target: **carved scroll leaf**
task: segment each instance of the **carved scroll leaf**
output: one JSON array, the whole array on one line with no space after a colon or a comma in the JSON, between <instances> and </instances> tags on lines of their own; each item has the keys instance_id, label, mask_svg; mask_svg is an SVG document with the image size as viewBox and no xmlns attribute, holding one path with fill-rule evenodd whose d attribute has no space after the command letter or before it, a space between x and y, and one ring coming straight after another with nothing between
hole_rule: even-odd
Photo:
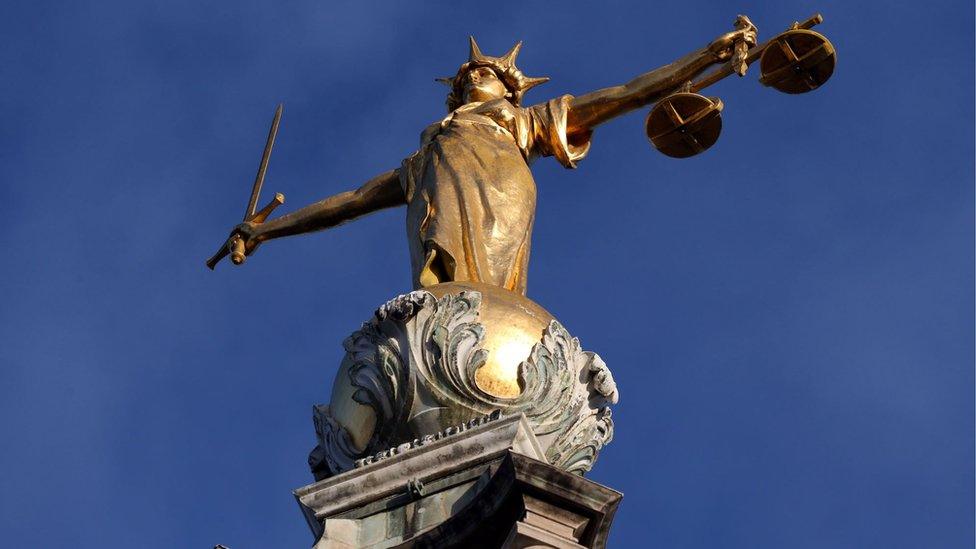
<instances>
[{"instance_id":1,"label":"carved scroll leaf","mask_svg":"<svg viewBox=\"0 0 976 549\"><path fill-rule=\"evenodd\" d=\"M327 405L315 405L313 409L313 421L318 441L318 446L312 453L308 461L317 479L351 469L359 455L347 430L335 421Z\"/></svg>"},{"instance_id":2,"label":"carved scroll leaf","mask_svg":"<svg viewBox=\"0 0 976 549\"><path fill-rule=\"evenodd\" d=\"M526 414L537 435L548 434L571 425L575 417L579 415L587 400L586 387L576 382L580 371L588 361L580 346L578 339L572 337L558 321L553 320L543 333L542 340L534 345L529 358L519 366L519 376L523 391L514 404L514 408Z\"/></svg>"},{"instance_id":3,"label":"carved scroll leaf","mask_svg":"<svg viewBox=\"0 0 976 549\"><path fill-rule=\"evenodd\" d=\"M474 291L463 291L456 295L449 294L438 300L433 308L422 311L417 315L418 337L411 343L417 357L416 369L436 398L446 406L468 408L474 414L485 414L497 407L495 398L481 390L475 382L475 372L486 363L487 351L481 348L486 328L478 322L478 312L481 302L481 293Z\"/></svg>"},{"instance_id":4,"label":"carved scroll leaf","mask_svg":"<svg viewBox=\"0 0 976 549\"><path fill-rule=\"evenodd\" d=\"M564 469L569 472L581 475L590 470L600 450L613 439L613 424L609 408L602 408L594 415L589 415L576 422L571 429L558 438L547 450L547 457L552 465Z\"/></svg>"},{"instance_id":5,"label":"carved scroll leaf","mask_svg":"<svg viewBox=\"0 0 976 549\"><path fill-rule=\"evenodd\" d=\"M517 400L516 407L526 415L536 435L553 435L557 436L547 450L547 457L553 464L579 474L589 470L599 451L612 437L612 423L608 406L617 399L616 387L611 374L600 357L594 353L583 351L578 339L571 336L558 321L553 320L545 331L541 341L534 346L529 359L522 363L519 372L524 391Z\"/></svg>"}]
</instances>

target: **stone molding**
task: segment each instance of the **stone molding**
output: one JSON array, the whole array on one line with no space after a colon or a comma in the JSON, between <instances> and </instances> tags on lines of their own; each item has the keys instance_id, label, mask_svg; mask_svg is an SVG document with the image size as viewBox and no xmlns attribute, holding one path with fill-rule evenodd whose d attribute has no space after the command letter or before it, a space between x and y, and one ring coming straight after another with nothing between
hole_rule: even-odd
<instances>
[{"instance_id":1,"label":"stone molding","mask_svg":"<svg viewBox=\"0 0 976 549\"><path fill-rule=\"evenodd\" d=\"M411 547L604 547L612 519L622 494L548 464L525 418L522 414L493 420L424 445L404 449L393 455L294 491L316 540L315 549Z\"/></svg>"},{"instance_id":2,"label":"stone molding","mask_svg":"<svg viewBox=\"0 0 976 549\"><path fill-rule=\"evenodd\" d=\"M490 460L510 450L544 461L545 457L524 417L519 415L493 421L453 437L445 437L430 444L403 451L391 457L298 489L295 494L311 525L319 522L324 518L361 505L366 501L404 490L405 477L426 482L450 471L462 464ZM368 493L362 489L369 486Z\"/></svg>"}]
</instances>

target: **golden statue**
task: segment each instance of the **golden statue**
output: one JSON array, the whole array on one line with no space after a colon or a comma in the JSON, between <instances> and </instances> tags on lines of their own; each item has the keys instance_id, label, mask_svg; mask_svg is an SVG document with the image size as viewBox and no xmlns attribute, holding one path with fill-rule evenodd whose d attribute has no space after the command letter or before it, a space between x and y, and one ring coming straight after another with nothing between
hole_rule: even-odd
<instances>
[{"instance_id":1,"label":"golden statue","mask_svg":"<svg viewBox=\"0 0 976 549\"><path fill-rule=\"evenodd\" d=\"M698 154L714 144L721 130L721 101L695 93L731 74L744 75L751 62L760 61L763 84L787 93L802 93L818 88L832 75L836 54L828 39L809 29L823 20L817 15L757 46L757 29L746 16L737 17L732 31L672 63L639 76L625 84L577 96L563 95L533 106L521 106L525 92L549 79L526 77L515 65L521 42L501 57L485 56L471 37L469 57L453 77L438 79L450 87L446 117L423 130L419 149L395 168L368 181L358 189L335 195L268 222L266 218L284 200L281 194L259 212L255 209L282 113L277 109L245 216L207 265L212 268L227 254L239 265L266 240L330 228L383 208L407 205L406 229L415 291L390 300L343 343L346 354L334 380L331 404L316 408L316 427L320 442L312 461L317 476L344 472L372 453L499 409L504 415L525 414L550 463L575 472L588 470L600 448L613 437L609 406L617 401L617 388L605 363L594 353L585 350L553 316L525 296L536 195L530 164L538 157L551 156L568 169L586 156L595 127L611 119L656 102L646 121L646 135L658 150L675 158Z\"/></svg>"},{"instance_id":2,"label":"golden statue","mask_svg":"<svg viewBox=\"0 0 976 549\"><path fill-rule=\"evenodd\" d=\"M407 205L407 231L415 289L450 281L482 282L525 294L536 198L535 184L529 166L539 156L552 156L569 169L587 154L593 130L604 122L654 102L685 84L714 64L730 61L740 44L747 47L756 45L756 29L751 23L719 37L708 46L624 84L575 97L566 94L535 106L521 107L524 92L549 79L526 77L515 65L521 42L500 58L484 55L471 37L469 58L452 78L439 79L451 87L447 102L448 116L424 129L419 150L403 161L401 167L372 178L357 190L341 193L268 222L246 221L235 228L227 245L239 240L248 256L266 240L330 228L380 209Z\"/></svg>"}]
</instances>

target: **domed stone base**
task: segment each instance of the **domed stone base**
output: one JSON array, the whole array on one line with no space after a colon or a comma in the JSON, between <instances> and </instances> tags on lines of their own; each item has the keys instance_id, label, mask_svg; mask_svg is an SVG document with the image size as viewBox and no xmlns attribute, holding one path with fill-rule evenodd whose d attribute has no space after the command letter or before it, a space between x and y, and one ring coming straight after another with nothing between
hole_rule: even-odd
<instances>
[{"instance_id":1,"label":"domed stone base","mask_svg":"<svg viewBox=\"0 0 976 549\"><path fill-rule=\"evenodd\" d=\"M447 283L399 296L379 308L373 317L343 342L346 353L334 383L331 404L315 406L314 417L319 443L308 459L317 480L354 468L362 459L406 443L421 444L428 437L490 414L525 415L550 464L579 475L590 469L600 449L611 440L613 429L609 407L618 397L610 371L596 353L582 351L579 343L547 311L524 296L498 287L474 283Z\"/></svg>"}]
</instances>

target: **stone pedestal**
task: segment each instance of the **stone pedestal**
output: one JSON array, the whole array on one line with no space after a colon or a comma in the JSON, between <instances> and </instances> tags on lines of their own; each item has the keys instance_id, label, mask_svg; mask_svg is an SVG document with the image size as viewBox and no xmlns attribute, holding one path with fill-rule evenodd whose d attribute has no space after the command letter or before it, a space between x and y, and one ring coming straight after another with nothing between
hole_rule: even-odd
<instances>
[{"instance_id":1,"label":"stone pedestal","mask_svg":"<svg viewBox=\"0 0 976 549\"><path fill-rule=\"evenodd\" d=\"M622 494L549 464L524 414L502 417L496 413L458 425L357 461L353 469L294 491L316 540L315 549L411 547L512 547L557 547L561 548L604 547L614 513Z\"/></svg>"},{"instance_id":2,"label":"stone pedestal","mask_svg":"<svg viewBox=\"0 0 976 549\"><path fill-rule=\"evenodd\" d=\"M610 406L618 401L617 385L601 357L585 349L554 317L526 297L498 287L471 282L442 284L396 297L385 304L343 342L346 353L336 375L330 404L314 406L313 415L318 443L308 458L316 482L295 492L316 541L315 548L462 547L603 547L621 494L582 478L614 435Z\"/></svg>"}]
</instances>

